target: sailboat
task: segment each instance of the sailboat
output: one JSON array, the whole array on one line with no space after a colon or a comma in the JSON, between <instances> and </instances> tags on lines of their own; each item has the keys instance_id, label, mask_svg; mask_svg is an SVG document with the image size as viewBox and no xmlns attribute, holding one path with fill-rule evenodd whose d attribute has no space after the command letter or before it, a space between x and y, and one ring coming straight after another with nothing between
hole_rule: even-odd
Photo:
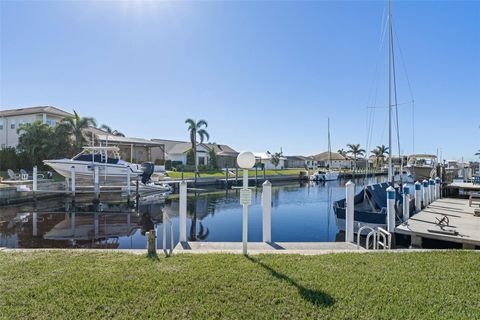
<instances>
[{"instance_id":1,"label":"sailboat","mask_svg":"<svg viewBox=\"0 0 480 320\"><path fill-rule=\"evenodd\" d=\"M332 166L332 154L331 150L330 131L330 120L328 117L328 156L329 158L327 168L328 166L328 171L319 170L310 176L310 180L315 181L330 181L337 180L338 178L338 172L334 171L330 169Z\"/></svg>"},{"instance_id":2,"label":"sailboat","mask_svg":"<svg viewBox=\"0 0 480 320\"><path fill-rule=\"evenodd\" d=\"M388 183L384 183L369 185L364 188L354 197L354 214L355 228L354 232L358 232L359 222L362 226L366 225L373 228L378 227L386 228L387 224L387 202L386 191L389 186L394 186L396 195L395 196L396 224L402 223L403 210L402 206L403 196L400 192L400 188L395 186L394 181L394 174L391 155L389 156L388 167ZM395 70L393 64L394 58L392 30L392 24L391 1L389 1L388 22L388 66L389 87L388 94L388 115L389 141L388 150L392 150L392 115L393 107L397 105L396 98L395 92L395 104L393 104L392 85L396 93L395 84L395 80L391 78ZM333 203L333 207L337 221L337 227L341 230L345 230L346 206L346 199L342 199ZM410 200L409 205L411 209L410 212L413 212L414 203Z\"/></svg>"}]
</instances>

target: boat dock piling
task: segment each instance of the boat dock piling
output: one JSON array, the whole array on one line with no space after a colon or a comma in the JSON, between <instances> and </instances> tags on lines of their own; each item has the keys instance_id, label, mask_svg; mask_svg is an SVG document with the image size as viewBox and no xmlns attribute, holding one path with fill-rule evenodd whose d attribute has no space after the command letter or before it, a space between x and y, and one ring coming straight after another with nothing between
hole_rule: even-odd
<instances>
[{"instance_id":1,"label":"boat dock piling","mask_svg":"<svg viewBox=\"0 0 480 320\"><path fill-rule=\"evenodd\" d=\"M271 242L271 220L272 198L272 185L267 179L262 185L262 213L263 211L262 218L263 226L262 233L262 238L263 242Z\"/></svg>"},{"instance_id":2,"label":"boat dock piling","mask_svg":"<svg viewBox=\"0 0 480 320\"><path fill-rule=\"evenodd\" d=\"M410 204L409 206L410 200L410 190L409 186L405 185L403 187L403 204L402 202L403 210L403 221L408 220L408 219L410 215Z\"/></svg>"},{"instance_id":3,"label":"boat dock piling","mask_svg":"<svg viewBox=\"0 0 480 320\"><path fill-rule=\"evenodd\" d=\"M355 184L351 180L346 183L346 215L345 219L346 223L345 232L345 242L353 243L354 239L354 208L355 188Z\"/></svg>"}]
</instances>

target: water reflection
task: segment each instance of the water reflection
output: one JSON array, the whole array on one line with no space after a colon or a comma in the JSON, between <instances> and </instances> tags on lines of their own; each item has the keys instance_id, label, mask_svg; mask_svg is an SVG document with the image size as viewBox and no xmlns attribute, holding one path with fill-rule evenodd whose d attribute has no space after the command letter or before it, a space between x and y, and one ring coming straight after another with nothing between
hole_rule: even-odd
<instances>
[{"instance_id":1,"label":"water reflection","mask_svg":"<svg viewBox=\"0 0 480 320\"><path fill-rule=\"evenodd\" d=\"M63 201L40 201L36 206L8 207L0 208L0 246L32 248L145 248L145 232L156 228L160 247L162 236L162 214L166 211L174 225L174 240L178 243L178 198L172 197L171 199L152 201L140 205L137 212L136 207L120 203L106 203L96 204L78 202L73 204L70 198ZM345 196L344 180L321 183L302 183L275 185L272 189L272 240L277 241L342 241L344 236L337 229L335 218L331 203ZM242 212L238 189L222 190L205 193L196 192L189 194L187 208L187 229L189 241L241 241ZM253 190L253 198L249 213L249 241L261 241L262 237L261 187ZM385 177L378 177L368 182L384 181ZM356 184L359 189L365 182L361 178Z\"/></svg>"}]
</instances>

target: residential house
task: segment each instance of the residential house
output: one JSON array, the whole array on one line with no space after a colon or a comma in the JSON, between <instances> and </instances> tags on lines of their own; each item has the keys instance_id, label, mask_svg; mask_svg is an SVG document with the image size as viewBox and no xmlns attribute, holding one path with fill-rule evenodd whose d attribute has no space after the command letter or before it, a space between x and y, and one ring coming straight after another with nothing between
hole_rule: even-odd
<instances>
[{"instance_id":1,"label":"residential house","mask_svg":"<svg viewBox=\"0 0 480 320\"><path fill-rule=\"evenodd\" d=\"M31 107L5 110L0 111L0 148L11 147L17 147L19 140L19 135L16 130L23 124L30 124L38 120L45 124L54 126L64 118L73 115L54 106L39 106L35 107Z\"/></svg>"},{"instance_id":2,"label":"residential house","mask_svg":"<svg viewBox=\"0 0 480 320\"><path fill-rule=\"evenodd\" d=\"M352 166L352 160L336 152L331 152L329 153L328 151L312 156L313 160L314 159L318 162L318 166L323 167L328 167L332 169L340 169L351 168Z\"/></svg>"},{"instance_id":3,"label":"residential house","mask_svg":"<svg viewBox=\"0 0 480 320\"><path fill-rule=\"evenodd\" d=\"M287 158L283 156L280 159L279 163L276 167L272 162L272 155L268 153L264 152L260 152L262 153L254 153L256 159L257 165L259 164L266 169L283 169L286 167L285 164Z\"/></svg>"},{"instance_id":4,"label":"residential house","mask_svg":"<svg viewBox=\"0 0 480 320\"><path fill-rule=\"evenodd\" d=\"M106 146L117 146L120 150L119 152L122 159L134 163L153 162L156 164L164 164L165 158L165 146L161 143L146 139L118 136L112 134L108 134L106 131L96 128L89 128L87 131L91 134L93 131L97 143Z\"/></svg>"},{"instance_id":5,"label":"residential house","mask_svg":"<svg viewBox=\"0 0 480 320\"><path fill-rule=\"evenodd\" d=\"M236 167L237 163L236 162L237 157L239 153L235 150L227 145L212 143L205 144L209 149L214 151L216 155L217 159L217 163L218 167L223 168L231 168Z\"/></svg>"},{"instance_id":6,"label":"residential house","mask_svg":"<svg viewBox=\"0 0 480 320\"><path fill-rule=\"evenodd\" d=\"M210 151L213 150L217 157L217 166L221 168L229 167L232 168L236 166L236 158L239 153L227 145L212 143L202 143L197 145L197 160L199 165L210 165ZM174 162L178 162L185 165L187 162L187 155L191 149L191 142L173 140L159 139L152 139L152 141L162 143L165 147L165 159Z\"/></svg>"},{"instance_id":7,"label":"residential house","mask_svg":"<svg viewBox=\"0 0 480 320\"><path fill-rule=\"evenodd\" d=\"M183 164L183 165L187 164L187 156L192 147L190 142L172 140L158 139L152 139L152 141L163 144L165 147L165 160L169 160L173 163L177 162ZM197 145L197 163L200 165L207 165L209 162L209 149L204 143Z\"/></svg>"},{"instance_id":8,"label":"residential house","mask_svg":"<svg viewBox=\"0 0 480 320\"><path fill-rule=\"evenodd\" d=\"M318 163L313 157L299 156L286 156L285 167L288 168L304 168L306 167L311 169L316 168L317 168L318 164Z\"/></svg>"}]
</instances>

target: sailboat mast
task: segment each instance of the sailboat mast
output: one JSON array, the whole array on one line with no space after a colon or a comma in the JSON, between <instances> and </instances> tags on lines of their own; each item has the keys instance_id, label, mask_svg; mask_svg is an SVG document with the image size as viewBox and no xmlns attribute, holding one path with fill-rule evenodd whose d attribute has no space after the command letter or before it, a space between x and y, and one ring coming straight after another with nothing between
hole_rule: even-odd
<instances>
[{"instance_id":1,"label":"sailboat mast","mask_svg":"<svg viewBox=\"0 0 480 320\"><path fill-rule=\"evenodd\" d=\"M330 120L328 117L328 145L329 161L329 170L331 167L331 161L332 163L331 154L331 149L330 132Z\"/></svg>"},{"instance_id":2,"label":"sailboat mast","mask_svg":"<svg viewBox=\"0 0 480 320\"><path fill-rule=\"evenodd\" d=\"M389 119L389 153L388 176L388 182L394 183L393 171L392 162L392 91L392 61L392 21L391 4L391 0L389 0L389 12L388 16L389 30L389 51L388 64L389 64L388 68L389 88L388 92L389 96L389 109L388 107Z\"/></svg>"}]
</instances>

